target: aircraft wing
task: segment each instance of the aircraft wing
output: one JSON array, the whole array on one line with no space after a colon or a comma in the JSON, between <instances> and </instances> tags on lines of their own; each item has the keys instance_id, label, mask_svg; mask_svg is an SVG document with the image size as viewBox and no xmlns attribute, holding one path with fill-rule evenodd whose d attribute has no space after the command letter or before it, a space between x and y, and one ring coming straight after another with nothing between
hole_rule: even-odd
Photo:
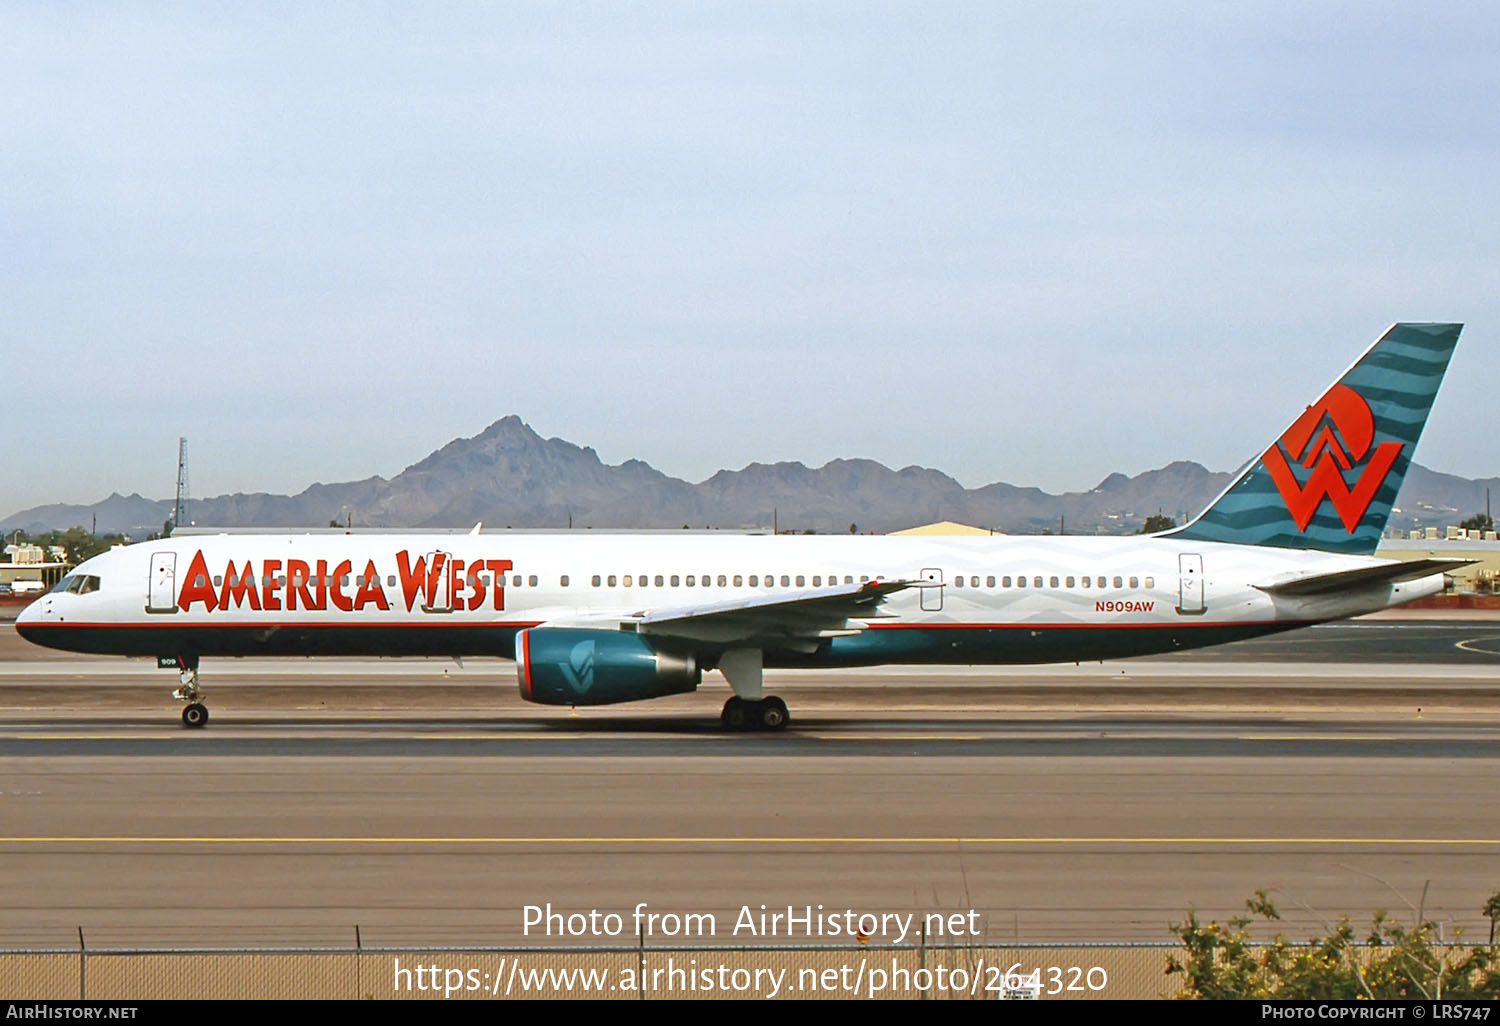
<instances>
[{"instance_id":1,"label":"aircraft wing","mask_svg":"<svg viewBox=\"0 0 1500 1026\"><path fill-rule=\"evenodd\" d=\"M812 651L822 639L859 633L865 626L864 621L884 617L878 608L886 595L925 583L917 580L876 581L859 584L839 585L684 607L644 612L624 622L634 622L639 633L717 644L742 644Z\"/></svg>"},{"instance_id":2,"label":"aircraft wing","mask_svg":"<svg viewBox=\"0 0 1500 1026\"><path fill-rule=\"evenodd\" d=\"M1320 595L1375 584L1394 584L1448 572L1478 561L1470 559L1447 559L1428 558L1297 577L1252 586L1271 595L1300 596Z\"/></svg>"},{"instance_id":3,"label":"aircraft wing","mask_svg":"<svg viewBox=\"0 0 1500 1026\"><path fill-rule=\"evenodd\" d=\"M616 618L618 627L644 634L716 645L741 645L811 651L825 638L857 634L866 627L864 621L886 617L878 608L887 595L907 588L924 586L926 582L915 580L874 581L858 584L838 585L655 610L646 610Z\"/></svg>"}]
</instances>

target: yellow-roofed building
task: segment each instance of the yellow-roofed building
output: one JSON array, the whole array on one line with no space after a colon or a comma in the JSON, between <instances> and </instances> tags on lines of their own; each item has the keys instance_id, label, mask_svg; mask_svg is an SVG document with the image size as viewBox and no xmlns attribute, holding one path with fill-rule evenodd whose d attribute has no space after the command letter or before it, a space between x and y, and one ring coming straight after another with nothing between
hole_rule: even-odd
<instances>
[{"instance_id":1,"label":"yellow-roofed building","mask_svg":"<svg viewBox=\"0 0 1500 1026\"><path fill-rule=\"evenodd\" d=\"M890 534L897 535L993 535L998 533L990 529L980 528L949 521L943 521L892 532Z\"/></svg>"}]
</instances>

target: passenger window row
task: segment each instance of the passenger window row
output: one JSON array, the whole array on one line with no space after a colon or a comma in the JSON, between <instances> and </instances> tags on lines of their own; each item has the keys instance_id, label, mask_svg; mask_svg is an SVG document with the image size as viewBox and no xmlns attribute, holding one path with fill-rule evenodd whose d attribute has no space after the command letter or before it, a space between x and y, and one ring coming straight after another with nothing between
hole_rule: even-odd
<instances>
[{"instance_id":1,"label":"passenger window row","mask_svg":"<svg viewBox=\"0 0 1500 1026\"><path fill-rule=\"evenodd\" d=\"M746 587L756 587L773 588L777 586L778 575L759 575L663 575L634 574L601 576L596 574L591 577L592 587ZM780 587L808 587L808 575L784 575L779 575ZM539 587L538 575L517 575L510 577L510 587ZM340 587L362 587L366 583L364 575L351 576L346 574L337 580ZM287 577L265 575L259 579L262 587L285 587ZM825 579L823 575L811 575L811 587L823 587ZM315 576L304 581L298 574L294 584L312 586L318 584ZM476 579L487 588L491 583L490 574L483 574ZM826 579L829 586L839 584L839 574L829 574ZM570 587L570 575L560 575L559 587ZM386 578L386 587L395 588L398 580L392 575ZM222 587L223 575L214 575L213 587ZM853 575L843 575L844 584L853 584L855 579ZM334 586L334 578L328 577L322 582L325 587ZM861 575L858 580L864 584L871 579L868 575ZM503 576L499 583L505 584Z\"/></svg>"},{"instance_id":2,"label":"passenger window row","mask_svg":"<svg viewBox=\"0 0 1500 1026\"><path fill-rule=\"evenodd\" d=\"M989 575L983 578L983 587L991 589L1000 588L1061 588L1104 589L1108 588L1121 589L1125 588L1136 589L1142 587L1142 578L1138 576L1084 576L1034 575L1001 576ZM956 588L981 588L981 577L976 575L953 574L951 580L951 585ZM1144 576L1144 587L1148 589L1154 588L1154 576Z\"/></svg>"},{"instance_id":3,"label":"passenger window row","mask_svg":"<svg viewBox=\"0 0 1500 1026\"><path fill-rule=\"evenodd\" d=\"M644 574L604 575L594 574L590 580L592 587L729 587L774 588L778 586L785 588L803 588L810 587L824 587L825 575L755 574L699 574L678 575ZM828 574L826 578L827 586L840 584L839 574ZM843 584L854 584L854 575L842 575ZM858 582L865 583L871 579L868 575L861 575Z\"/></svg>"},{"instance_id":4,"label":"passenger window row","mask_svg":"<svg viewBox=\"0 0 1500 1026\"><path fill-rule=\"evenodd\" d=\"M345 588L350 586L363 587L367 583L365 575L352 575L345 574L337 579L338 587ZM257 580L261 586L284 588L288 582L285 575L263 575ZM473 581L487 588L495 581L490 573L484 573L473 579L463 576L463 582L466 586ZM319 580L315 575L305 579L300 575L294 575L293 585L313 587L318 586ZM526 586L539 587L538 575L529 575L524 580ZM385 587L393 588L397 587L397 577L389 574L385 579ZM514 575L510 584L515 587L523 587L523 575ZM329 576L322 579L322 586L330 588L335 585L335 578ZM222 587L223 575L216 575L212 578L214 587ZM564 587L569 586L569 576L562 575L559 584ZM377 575L370 579L378 585L381 578ZM502 586L506 586L503 575L497 582Z\"/></svg>"},{"instance_id":5,"label":"passenger window row","mask_svg":"<svg viewBox=\"0 0 1500 1026\"><path fill-rule=\"evenodd\" d=\"M825 575L727 574L678 575L646 574L596 575L590 577L592 587L728 587L775 588L808 587L824 587ZM984 588L1121 589L1154 588L1154 576L1056 575L975 575L953 574L949 583L954 588ZM80 594L98 590L99 577L78 575L71 577L58 589ZM539 587L538 575L511 575L509 585L514 588ZM365 575L345 575L337 579L338 587L363 587L366 583ZM262 587L286 587L287 577L264 575L258 580ZM294 584L312 586L318 584L316 576L304 580L297 574ZM488 587L494 582L487 572L476 579L481 586ZM840 574L827 574L826 581L829 586L840 584ZM385 578L385 587L395 588L398 582L394 574ZM559 586L570 587L570 575L560 575ZM336 580L332 576L322 579L323 587L333 587ZM214 575L212 584L217 588L223 585L223 575ZM842 574L842 584L853 584L856 577ZM869 575L860 575L858 581L865 584L871 579ZM503 586L507 583L502 575L497 582Z\"/></svg>"}]
</instances>

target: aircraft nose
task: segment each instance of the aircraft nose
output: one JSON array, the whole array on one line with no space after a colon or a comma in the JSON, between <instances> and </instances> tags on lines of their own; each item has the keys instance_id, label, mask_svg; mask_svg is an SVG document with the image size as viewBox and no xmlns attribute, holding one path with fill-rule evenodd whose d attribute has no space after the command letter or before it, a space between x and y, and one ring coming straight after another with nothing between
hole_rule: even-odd
<instances>
[{"instance_id":1,"label":"aircraft nose","mask_svg":"<svg viewBox=\"0 0 1500 1026\"><path fill-rule=\"evenodd\" d=\"M23 608L16 618L15 625L18 633L21 637L31 640L28 634L28 628L39 622L41 618L41 611L42 599L38 598Z\"/></svg>"}]
</instances>

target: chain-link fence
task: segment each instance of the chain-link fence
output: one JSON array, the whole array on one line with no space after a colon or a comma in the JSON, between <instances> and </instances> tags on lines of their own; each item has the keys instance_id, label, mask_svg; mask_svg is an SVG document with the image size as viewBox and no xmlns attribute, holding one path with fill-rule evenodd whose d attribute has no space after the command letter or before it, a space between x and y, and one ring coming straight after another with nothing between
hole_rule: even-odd
<instances>
[{"instance_id":1,"label":"chain-link fence","mask_svg":"<svg viewBox=\"0 0 1500 1026\"><path fill-rule=\"evenodd\" d=\"M638 945L603 947L377 947L161 949L89 948L0 950L0 1000L322 999L671 998L860 998L993 999L1001 997L1080 998L1156 998L1178 989L1166 974L1168 957L1183 953L1178 945L997 945L871 944L705 947Z\"/></svg>"},{"instance_id":2,"label":"chain-link fence","mask_svg":"<svg viewBox=\"0 0 1500 1026\"><path fill-rule=\"evenodd\" d=\"M0 949L0 1000L385 999L609 998L613 999L774 998L887 998L940 1000L1019 999L1151 999L1176 995L1185 980L1167 975L1168 959L1184 959L1184 948L1168 943L1024 944L847 944L840 945L513 947L343 947L167 949L90 948ZM1365 960L1386 948L1355 948Z\"/></svg>"}]
</instances>

